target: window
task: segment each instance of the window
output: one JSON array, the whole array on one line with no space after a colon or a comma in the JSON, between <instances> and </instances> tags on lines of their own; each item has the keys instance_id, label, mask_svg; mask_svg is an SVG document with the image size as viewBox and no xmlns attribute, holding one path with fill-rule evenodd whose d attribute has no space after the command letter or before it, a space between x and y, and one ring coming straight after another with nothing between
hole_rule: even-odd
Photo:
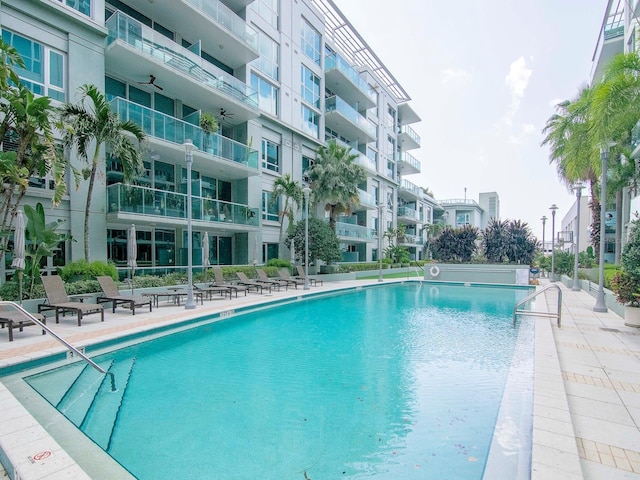
<instances>
[{"instance_id":1,"label":"window","mask_svg":"<svg viewBox=\"0 0 640 480\"><path fill-rule=\"evenodd\" d=\"M270 259L275 258L275 259L279 258L279 244L275 243L263 243L263 258L262 263L266 264Z\"/></svg>"},{"instance_id":2,"label":"window","mask_svg":"<svg viewBox=\"0 0 640 480\"><path fill-rule=\"evenodd\" d=\"M262 219L272 221L279 221L280 199L276 198L272 203L272 192L266 191L262 191Z\"/></svg>"},{"instance_id":3,"label":"window","mask_svg":"<svg viewBox=\"0 0 640 480\"><path fill-rule=\"evenodd\" d=\"M7 30L2 30L2 40L14 47L21 56L25 64L25 68L14 66L16 72L25 86L36 95L50 97L61 102L65 102L65 55L54 50L49 47Z\"/></svg>"},{"instance_id":4,"label":"window","mask_svg":"<svg viewBox=\"0 0 640 480\"><path fill-rule=\"evenodd\" d=\"M278 27L278 0L256 0L251 4L251 8L261 17L269 24L273 27L277 29Z\"/></svg>"},{"instance_id":5,"label":"window","mask_svg":"<svg viewBox=\"0 0 640 480\"><path fill-rule=\"evenodd\" d=\"M386 126L391 129L395 132L396 128L396 112L394 108L389 105L388 105L386 122Z\"/></svg>"},{"instance_id":6,"label":"window","mask_svg":"<svg viewBox=\"0 0 640 480\"><path fill-rule=\"evenodd\" d=\"M320 65L321 60L321 38L319 32L312 27L305 19L302 19L301 47L304 54L318 65Z\"/></svg>"},{"instance_id":7,"label":"window","mask_svg":"<svg viewBox=\"0 0 640 480\"><path fill-rule=\"evenodd\" d=\"M456 216L456 225L457 227L461 227L466 225L470 225L470 214L468 213L457 213Z\"/></svg>"},{"instance_id":8,"label":"window","mask_svg":"<svg viewBox=\"0 0 640 480\"><path fill-rule=\"evenodd\" d=\"M303 104L301 107L302 111L302 130L315 138L319 138L319 114L310 108Z\"/></svg>"},{"instance_id":9,"label":"window","mask_svg":"<svg viewBox=\"0 0 640 480\"><path fill-rule=\"evenodd\" d=\"M301 95L304 101L315 108L320 108L320 78L304 65L301 65Z\"/></svg>"},{"instance_id":10,"label":"window","mask_svg":"<svg viewBox=\"0 0 640 480\"><path fill-rule=\"evenodd\" d=\"M65 4L75 10L87 16L91 17L91 0L57 0L61 3Z\"/></svg>"},{"instance_id":11,"label":"window","mask_svg":"<svg viewBox=\"0 0 640 480\"><path fill-rule=\"evenodd\" d=\"M314 159L308 156L302 155L302 180L308 183L310 181L309 178L308 174L310 170L314 163Z\"/></svg>"},{"instance_id":12,"label":"window","mask_svg":"<svg viewBox=\"0 0 640 480\"><path fill-rule=\"evenodd\" d=\"M387 138L387 152L386 152L389 159L394 160L396 151L395 140L393 137L389 136Z\"/></svg>"},{"instance_id":13,"label":"window","mask_svg":"<svg viewBox=\"0 0 640 480\"><path fill-rule=\"evenodd\" d=\"M276 172L280 172L279 163L279 153L280 145L272 141L266 139L262 139L262 168L270 170Z\"/></svg>"},{"instance_id":14,"label":"window","mask_svg":"<svg viewBox=\"0 0 640 480\"><path fill-rule=\"evenodd\" d=\"M261 111L277 116L278 114L278 88L267 81L253 73L251 73L251 85L254 90L258 92L258 105Z\"/></svg>"},{"instance_id":15,"label":"window","mask_svg":"<svg viewBox=\"0 0 640 480\"><path fill-rule=\"evenodd\" d=\"M279 45L262 31L258 31L258 45L260 57L252 62L252 65L258 70L273 79L278 81L279 75L278 69L279 65Z\"/></svg>"}]
</instances>

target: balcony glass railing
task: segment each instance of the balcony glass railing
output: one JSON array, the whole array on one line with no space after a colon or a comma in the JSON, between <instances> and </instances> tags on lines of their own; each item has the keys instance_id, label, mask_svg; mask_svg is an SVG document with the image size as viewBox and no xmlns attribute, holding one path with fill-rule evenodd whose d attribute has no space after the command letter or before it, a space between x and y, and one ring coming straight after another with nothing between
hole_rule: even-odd
<instances>
[{"instance_id":1,"label":"balcony glass railing","mask_svg":"<svg viewBox=\"0 0 640 480\"><path fill-rule=\"evenodd\" d=\"M336 111L340 113L351 122L357 125L359 129L365 132L374 139L376 135L375 127L368 122L368 120L341 98L335 95L325 99L325 111L328 112Z\"/></svg>"},{"instance_id":2,"label":"balcony glass railing","mask_svg":"<svg viewBox=\"0 0 640 480\"><path fill-rule=\"evenodd\" d=\"M423 190L419 187L412 183L406 180L403 180L400 186L402 190L408 191L418 196L420 196L423 194Z\"/></svg>"},{"instance_id":3,"label":"balcony glass railing","mask_svg":"<svg viewBox=\"0 0 640 480\"><path fill-rule=\"evenodd\" d=\"M108 213L132 213L182 219L187 219L187 198L185 194L133 185L126 185L118 183L107 187ZM192 219L197 220L255 226L259 226L259 210L245 205L196 196L192 196Z\"/></svg>"},{"instance_id":4,"label":"balcony glass railing","mask_svg":"<svg viewBox=\"0 0 640 480\"><path fill-rule=\"evenodd\" d=\"M117 40L123 41L141 53L150 57L155 61L188 76L196 81L237 100L254 110L258 109L257 92L245 83L206 61L193 52L181 46L136 20L119 11L109 18L106 23L109 35L106 43L110 44Z\"/></svg>"},{"instance_id":5,"label":"balcony glass railing","mask_svg":"<svg viewBox=\"0 0 640 480\"><path fill-rule=\"evenodd\" d=\"M417 221L418 219L418 213L414 209L407 207L398 207L398 217L403 217L412 219Z\"/></svg>"},{"instance_id":6,"label":"balcony glass railing","mask_svg":"<svg viewBox=\"0 0 640 480\"><path fill-rule=\"evenodd\" d=\"M360 189L358 189L359 199L361 205L376 206L377 203L375 197L370 193Z\"/></svg>"},{"instance_id":7,"label":"balcony glass railing","mask_svg":"<svg viewBox=\"0 0 640 480\"><path fill-rule=\"evenodd\" d=\"M400 153L399 162L402 162L408 164L412 166L418 170L421 170L421 166L420 162L411 155L408 153L404 151Z\"/></svg>"},{"instance_id":8,"label":"balcony glass railing","mask_svg":"<svg viewBox=\"0 0 640 480\"><path fill-rule=\"evenodd\" d=\"M421 139L420 137L410 126L406 125L401 125L399 129L399 133L402 133L407 135L412 139L419 145L421 144Z\"/></svg>"},{"instance_id":9,"label":"balcony glass railing","mask_svg":"<svg viewBox=\"0 0 640 480\"><path fill-rule=\"evenodd\" d=\"M201 128L190 123L134 103L116 96L110 102L111 110L117 113L120 119L124 121L130 120L142 128L147 135L182 145L186 139L191 139L198 150L207 152L215 156L256 169L258 169L258 152L240 143L217 134L205 134Z\"/></svg>"},{"instance_id":10,"label":"balcony glass railing","mask_svg":"<svg viewBox=\"0 0 640 480\"><path fill-rule=\"evenodd\" d=\"M255 29L248 25L246 22L218 0L186 0L192 5L200 10L210 18L230 32L245 42L256 51L258 51L258 35Z\"/></svg>"},{"instance_id":11,"label":"balcony glass railing","mask_svg":"<svg viewBox=\"0 0 640 480\"><path fill-rule=\"evenodd\" d=\"M346 77L363 93L374 103L376 100L375 92L371 89L369 85L360 75L343 57L336 53L334 53L325 57L325 73L333 69L337 69Z\"/></svg>"},{"instance_id":12,"label":"balcony glass railing","mask_svg":"<svg viewBox=\"0 0 640 480\"><path fill-rule=\"evenodd\" d=\"M375 230L367 227L352 224L341 222L336 222L336 234L338 237L351 238L366 240L372 240L376 238L376 234Z\"/></svg>"}]
</instances>

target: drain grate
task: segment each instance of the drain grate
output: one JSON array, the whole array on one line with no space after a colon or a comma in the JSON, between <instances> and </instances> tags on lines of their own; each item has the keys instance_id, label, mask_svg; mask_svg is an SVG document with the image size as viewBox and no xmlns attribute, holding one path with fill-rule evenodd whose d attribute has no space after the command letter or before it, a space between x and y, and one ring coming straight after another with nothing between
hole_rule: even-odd
<instances>
[{"instance_id":1,"label":"drain grate","mask_svg":"<svg viewBox=\"0 0 640 480\"><path fill-rule=\"evenodd\" d=\"M620 332L619 329L613 328L604 327L600 327L600 330L608 332Z\"/></svg>"}]
</instances>

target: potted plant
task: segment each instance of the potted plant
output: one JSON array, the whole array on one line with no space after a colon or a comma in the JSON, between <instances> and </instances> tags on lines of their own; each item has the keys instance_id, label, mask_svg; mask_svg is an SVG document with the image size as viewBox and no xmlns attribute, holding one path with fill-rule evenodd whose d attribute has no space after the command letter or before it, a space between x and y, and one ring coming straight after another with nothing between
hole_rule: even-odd
<instances>
[{"instance_id":1,"label":"potted plant","mask_svg":"<svg viewBox=\"0 0 640 480\"><path fill-rule=\"evenodd\" d=\"M611 287L616 296L618 302L625 305L625 325L636 327L640 327L640 228L638 228L640 222L637 217L632 223L632 230L628 241L624 247L621 258L621 262L622 270L616 273L611 281Z\"/></svg>"},{"instance_id":2,"label":"potted plant","mask_svg":"<svg viewBox=\"0 0 640 480\"><path fill-rule=\"evenodd\" d=\"M218 121L212 113L208 112L201 112L199 122L200 127L204 134L204 147L207 152L213 153L213 143L211 137L218 129Z\"/></svg>"}]
</instances>

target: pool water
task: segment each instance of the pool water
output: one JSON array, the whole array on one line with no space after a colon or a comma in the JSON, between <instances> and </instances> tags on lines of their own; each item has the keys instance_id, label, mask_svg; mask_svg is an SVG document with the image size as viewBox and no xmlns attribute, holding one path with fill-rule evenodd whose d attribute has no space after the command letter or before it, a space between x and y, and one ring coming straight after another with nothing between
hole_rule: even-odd
<instances>
[{"instance_id":1,"label":"pool water","mask_svg":"<svg viewBox=\"0 0 640 480\"><path fill-rule=\"evenodd\" d=\"M116 460L140 479L210 478L215 479L379 479L482 479L519 332L532 326L525 320L518 331L511 326L513 305L527 294L527 290L489 287L436 286L418 283L360 289L358 291L267 308L148 341L94 358L100 364L115 369L119 393L101 393L93 400L89 381L76 380L81 367L77 364L26 378L28 383L77 424ZM89 414L72 412L88 396ZM91 427L91 417L113 411ZM71 395L65 391L70 385L82 393Z\"/></svg>"}]
</instances>

